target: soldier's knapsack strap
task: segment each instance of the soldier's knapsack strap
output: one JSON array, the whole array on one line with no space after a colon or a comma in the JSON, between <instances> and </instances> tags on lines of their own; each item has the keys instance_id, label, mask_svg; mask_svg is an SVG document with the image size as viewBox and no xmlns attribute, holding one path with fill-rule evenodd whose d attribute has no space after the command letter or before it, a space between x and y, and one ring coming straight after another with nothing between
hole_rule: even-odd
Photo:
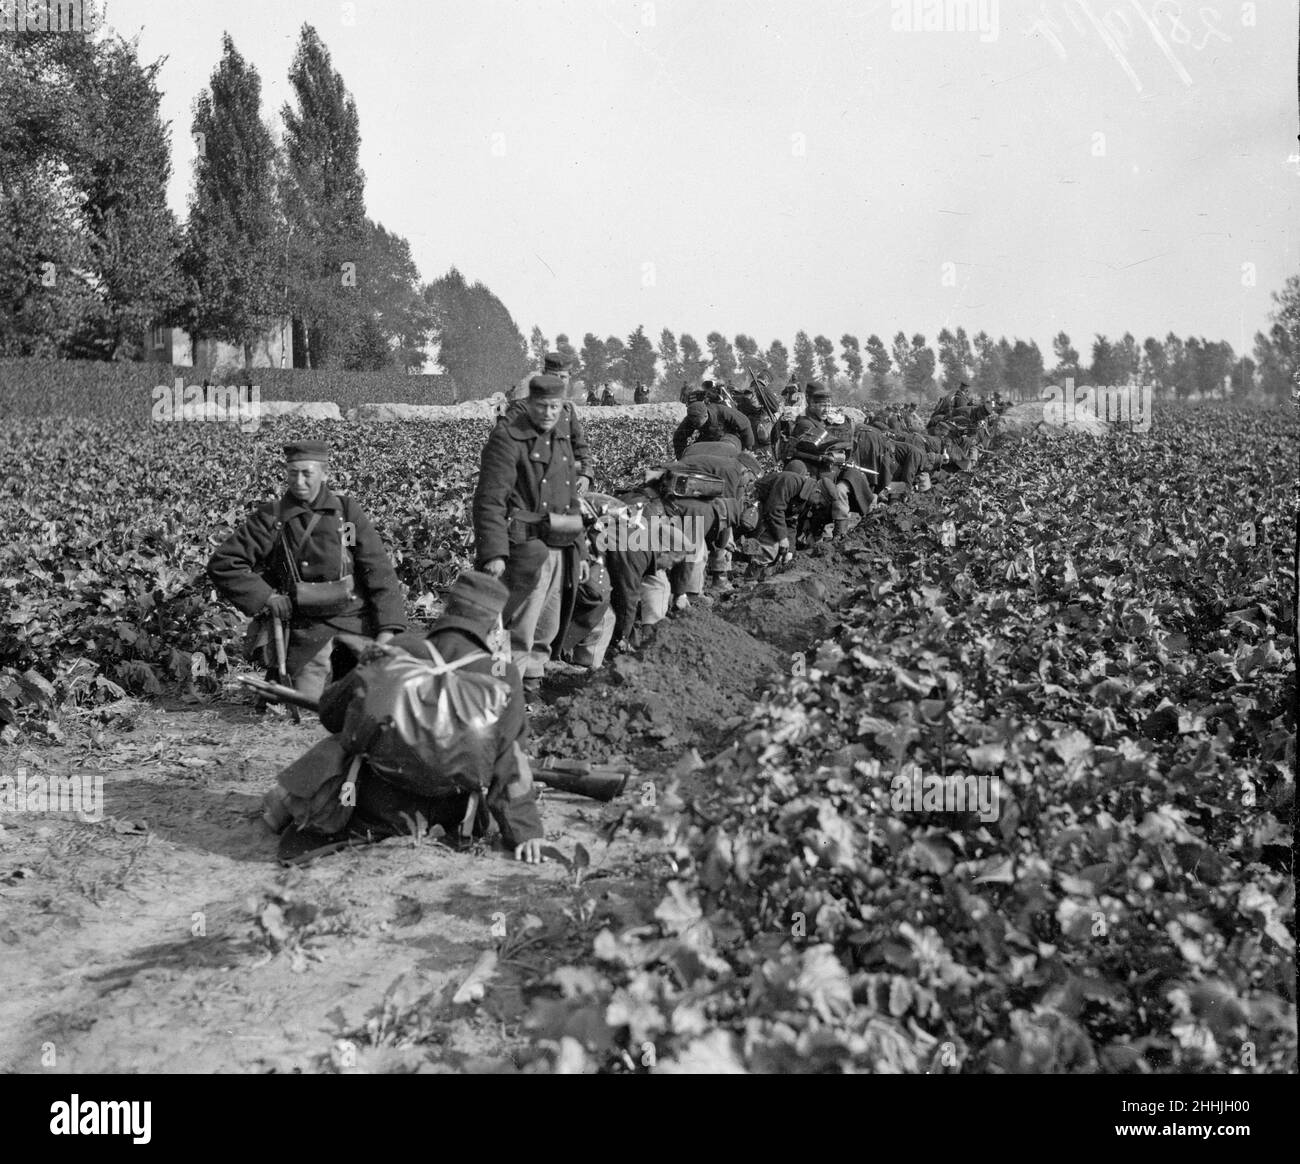
<instances>
[{"instance_id":1,"label":"soldier's knapsack strap","mask_svg":"<svg viewBox=\"0 0 1300 1164\"><path fill-rule=\"evenodd\" d=\"M472 653L452 662L447 662L430 640L426 639L425 644L427 650L435 664L437 674L443 674L456 670L470 663L491 658L486 652L479 651Z\"/></svg>"},{"instance_id":2,"label":"soldier's knapsack strap","mask_svg":"<svg viewBox=\"0 0 1300 1164\"><path fill-rule=\"evenodd\" d=\"M472 840L473 830L478 813L481 797L481 792L475 791L468 794L466 810L458 829L460 839L464 841Z\"/></svg>"}]
</instances>

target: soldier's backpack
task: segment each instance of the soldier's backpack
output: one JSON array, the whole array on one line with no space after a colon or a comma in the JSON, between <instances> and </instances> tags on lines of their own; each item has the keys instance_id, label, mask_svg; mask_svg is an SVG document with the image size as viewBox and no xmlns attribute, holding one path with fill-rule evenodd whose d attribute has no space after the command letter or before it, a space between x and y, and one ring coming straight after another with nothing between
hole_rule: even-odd
<instances>
[{"instance_id":1,"label":"soldier's backpack","mask_svg":"<svg viewBox=\"0 0 1300 1164\"><path fill-rule=\"evenodd\" d=\"M661 491L663 496L680 499L710 500L721 496L724 491L724 482L722 478L710 473L672 466L665 469L661 480Z\"/></svg>"},{"instance_id":2,"label":"soldier's backpack","mask_svg":"<svg viewBox=\"0 0 1300 1164\"><path fill-rule=\"evenodd\" d=\"M388 649L381 656L362 662L355 671L355 684L339 739L346 753L364 756L374 773L392 785L417 795L433 797L484 790L491 781L497 748L497 728L508 703L510 688L506 679L461 669L467 664L491 656L479 651L448 664L430 641L424 642L430 658L426 660L399 649Z\"/></svg>"}]
</instances>

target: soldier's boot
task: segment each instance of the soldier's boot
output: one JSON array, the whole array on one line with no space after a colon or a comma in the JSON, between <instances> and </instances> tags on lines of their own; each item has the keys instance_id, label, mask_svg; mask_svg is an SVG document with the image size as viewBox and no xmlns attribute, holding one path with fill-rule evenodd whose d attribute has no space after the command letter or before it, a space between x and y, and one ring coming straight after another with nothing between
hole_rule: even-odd
<instances>
[{"instance_id":1,"label":"soldier's boot","mask_svg":"<svg viewBox=\"0 0 1300 1164\"><path fill-rule=\"evenodd\" d=\"M847 533L849 524L847 518L834 519L832 537L836 539L840 538Z\"/></svg>"},{"instance_id":2,"label":"soldier's boot","mask_svg":"<svg viewBox=\"0 0 1300 1164\"><path fill-rule=\"evenodd\" d=\"M710 588L714 593L721 594L728 593L734 589L728 573L722 572L714 572L710 574Z\"/></svg>"}]
</instances>

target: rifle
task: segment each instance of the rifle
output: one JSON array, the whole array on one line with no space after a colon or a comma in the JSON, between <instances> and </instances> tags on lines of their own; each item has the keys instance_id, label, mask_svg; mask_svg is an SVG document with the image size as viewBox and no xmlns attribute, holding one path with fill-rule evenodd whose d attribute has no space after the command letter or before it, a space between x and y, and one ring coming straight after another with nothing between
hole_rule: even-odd
<instances>
[{"instance_id":1,"label":"rifle","mask_svg":"<svg viewBox=\"0 0 1300 1164\"><path fill-rule=\"evenodd\" d=\"M277 681L287 686L289 679L286 662L287 646L286 648L287 631L279 617L272 615L270 620L271 624L271 632L275 641L276 661L277 665L276 669ZM292 720L296 724L301 722L301 717L297 706L290 705Z\"/></svg>"},{"instance_id":2,"label":"rifle","mask_svg":"<svg viewBox=\"0 0 1300 1164\"><path fill-rule=\"evenodd\" d=\"M628 769L609 764L603 765L580 761L553 759L531 768L534 778L540 783L558 790L605 802L612 800L624 791L631 774ZM253 676L237 676L236 681L258 693L265 699L312 711L319 711L319 701L286 686Z\"/></svg>"},{"instance_id":3,"label":"rifle","mask_svg":"<svg viewBox=\"0 0 1300 1164\"><path fill-rule=\"evenodd\" d=\"M769 394L766 383L751 370L750 374L751 386L760 405L767 414L774 428L777 420L776 408L769 398Z\"/></svg>"},{"instance_id":4,"label":"rifle","mask_svg":"<svg viewBox=\"0 0 1300 1164\"><path fill-rule=\"evenodd\" d=\"M532 774L538 782L561 791L567 792L604 802L610 801L623 792L630 777L629 770L610 764L594 764L584 761L558 760L552 759L532 768Z\"/></svg>"}]
</instances>

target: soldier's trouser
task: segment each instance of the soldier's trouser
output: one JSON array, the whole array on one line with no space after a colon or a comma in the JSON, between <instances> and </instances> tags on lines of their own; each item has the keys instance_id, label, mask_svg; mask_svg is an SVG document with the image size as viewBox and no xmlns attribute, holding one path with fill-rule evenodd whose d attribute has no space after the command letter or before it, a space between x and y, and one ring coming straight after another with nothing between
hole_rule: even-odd
<instances>
[{"instance_id":1,"label":"soldier's trouser","mask_svg":"<svg viewBox=\"0 0 1300 1164\"><path fill-rule=\"evenodd\" d=\"M731 526L724 524L720 524L716 536L716 543L710 547L708 563L708 572L712 574L725 574L730 572L732 561L732 553L734 542Z\"/></svg>"},{"instance_id":2,"label":"soldier's trouser","mask_svg":"<svg viewBox=\"0 0 1300 1164\"><path fill-rule=\"evenodd\" d=\"M332 677L331 656L333 644L332 639L326 641L317 653L306 660L290 677L295 690L318 701ZM298 632L290 631L290 646L292 646L293 635Z\"/></svg>"},{"instance_id":3,"label":"soldier's trouser","mask_svg":"<svg viewBox=\"0 0 1300 1164\"><path fill-rule=\"evenodd\" d=\"M588 667L594 670L601 667L612 638L616 620L614 612L607 603L599 620L574 647L572 654L572 660L575 665Z\"/></svg>"},{"instance_id":4,"label":"soldier's trouser","mask_svg":"<svg viewBox=\"0 0 1300 1164\"><path fill-rule=\"evenodd\" d=\"M561 600L564 575L564 550L549 547L534 585L506 625L511 641L512 660L526 679L543 677L545 664L551 656L551 648L560 629Z\"/></svg>"},{"instance_id":5,"label":"soldier's trouser","mask_svg":"<svg viewBox=\"0 0 1300 1164\"><path fill-rule=\"evenodd\" d=\"M672 591L667 572L658 570L646 575L642 580L639 593L639 622L643 625L649 626L666 619L671 602Z\"/></svg>"},{"instance_id":6,"label":"soldier's trouser","mask_svg":"<svg viewBox=\"0 0 1300 1164\"><path fill-rule=\"evenodd\" d=\"M911 487L921 471L922 455L914 446L899 446L896 456L893 478L906 484Z\"/></svg>"},{"instance_id":7,"label":"soldier's trouser","mask_svg":"<svg viewBox=\"0 0 1300 1164\"><path fill-rule=\"evenodd\" d=\"M703 592L708 554L708 548L705 537L700 539L689 549L686 560L674 568L672 574L673 590L674 594L698 595Z\"/></svg>"},{"instance_id":8,"label":"soldier's trouser","mask_svg":"<svg viewBox=\"0 0 1300 1164\"><path fill-rule=\"evenodd\" d=\"M834 488L830 497L831 507L831 517L833 521L846 521L850 515L850 491L848 486L845 482L837 480L834 484Z\"/></svg>"},{"instance_id":9,"label":"soldier's trouser","mask_svg":"<svg viewBox=\"0 0 1300 1164\"><path fill-rule=\"evenodd\" d=\"M750 561L763 565L773 564L784 551L779 545L778 540L769 529L765 529L760 532L755 540L756 544L756 551Z\"/></svg>"}]
</instances>

